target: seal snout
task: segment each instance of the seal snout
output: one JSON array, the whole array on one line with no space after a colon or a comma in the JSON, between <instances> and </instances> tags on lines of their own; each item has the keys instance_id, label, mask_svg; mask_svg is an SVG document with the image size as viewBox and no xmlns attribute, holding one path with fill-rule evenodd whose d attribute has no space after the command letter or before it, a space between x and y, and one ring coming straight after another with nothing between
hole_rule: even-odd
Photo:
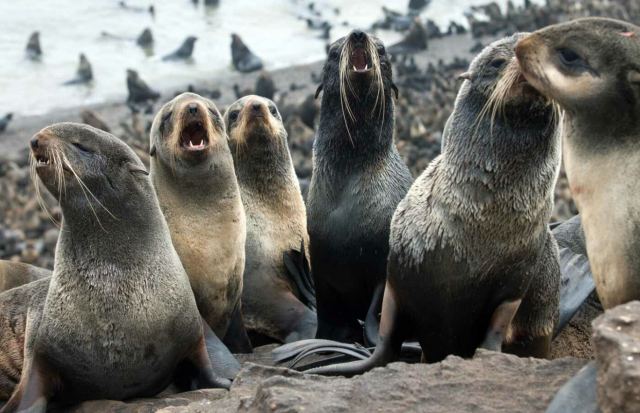
<instances>
[{"instance_id":1,"label":"seal snout","mask_svg":"<svg viewBox=\"0 0 640 413\"><path fill-rule=\"evenodd\" d=\"M371 57L367 51L368 47L369 38L366 33L360 30L353 30L349 36L348 40L351 51L349 56L350 60L350 65L354 72L359 73L364 73L369 72L372 68L372 64Z\"/></svg>"},{"instance_id":2,"label":"seal snout","mask_svg":"<svg viewBox=\"0 0 640 413\"><path fill-rule=\"evenodd\" d=\"M36 161L36 167L40 168L48 166L52 164L52 161L49 155L50 148L52 143L52 136L43 130L34 135L30 141L30 147L33 155Z\"/></svg>"},{"instance_id":3,"label":"seal snout","mask_svg":"<svg viewBox=\"0 0 640 413\"><path fill-rule=\"evenodd\" d=\"M192 152L197 152L205 150L209 144L207 115L207 111L197 102L190 102L183 106L182 113L182 124L180 136L180 146L185 150Z\"/></svg>"}]
</instances>

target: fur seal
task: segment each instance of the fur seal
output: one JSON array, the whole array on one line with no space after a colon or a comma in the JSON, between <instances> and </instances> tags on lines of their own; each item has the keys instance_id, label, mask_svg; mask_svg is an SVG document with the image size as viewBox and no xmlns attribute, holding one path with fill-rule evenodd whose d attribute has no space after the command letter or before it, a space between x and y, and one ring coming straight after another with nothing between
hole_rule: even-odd
<instances>
[{"instance_id":1,"label":"fur seal","mask_svg":"<svg viewBox=\"0 0 640 413\"><path fill-rule=\"evenodd\" d=\"M128 90L128 94L127 103L144 103L150 100L153 101L157 100L161 96L158 92L150 88L145 81L141 79L137 71L130 69L126 69L127 77L126 81Z\"/></svg>"},{"instance_id":2,"label":"fur seal","mask_svg":"<svg viewBox=\"0 0 640 413\"><path fill-rule=\"evenodd\" d=\"M144 48L150 48L153 46L154 42L153 36L151 31L149 28L145 28L137 38L136 40L136 44L141 47Z\"/></svg>"},{"instance_id":3,"label":"fur seal","mask_svg":"<svg viewBox=\"0 0 640 413\"><path fill-rule=\"evenodd\" d=\"M0 260L0 293L16 287L47 277L51 275L51 271L31 265L22 263L3 260Z\"/></svg>"},{"instance_id":4,"label":"fur seal","mask_svg":"<svg viewBox=\"0 0 640 413\"><path fill-rule=\"evenodd\" d=\"M30 143L32 151L32 170L60 204L63 216L63 227L57 244L53 274L50 280L41 280L7 292L0 297L32 290L24 298L29 305L18 319L10 312L3 311L0 316L3 333L10 334L19 324L24 326L24 361L19 383L2 411L45 411L50 401L65 404L99 398L119 400L154 395L170 383L176 372L183 371L194 379L197 387L229 387L228 380L217 378L213 372L206 346L203 326L186 274L172 245L170 235L144 165L127 145L112 135L86 125L61 123L47 127L34 136ZM42 287L33 292L34 285Z\"/></svg>"},{"instance_id":5,"label":"fur seal","mask_svg":"<svg viewBox=\"0 0 640 413\"><path fill-rule=\"evenodd\" d=\"M0 118L0 133L5 131L7 128L10 122L13 118L13 113L6 113L4 117Z\"/></svg>"},{"instance_id":6,"label":"fur seal","mask_svg":"<svg viewBox=\"0 0 640 413\"><path fill-rule=\"evenodd\" d=\"M78 66L76 72L76 77L63 83L65 85L85 84L91 82L93 78L92 68L90 63L84 53L80 53Z\"/></svg>"},{"instance_id":7,"label":"fur seal","mask_svg":"<svg viewBox=\"0 0 640 413\"><path fill-rule=\"evenodd\" d=\"M269 73L263 71L257 78L255 84L255 95L257 95L268 99L273 100L276 90L275 82Z\"/></svg>"},{"instance_id":8,"label":"fur seal","mask_svg":"<svg viewBox=\"0 0 640 413\"><path fill-rule=\"evenodd\" d=\"M310 254L316 291L318 322L317 338L354 342L363 342L362 328L357 321L377 313L386 274L390 224L393 212L410 187L412 178L408 169L400 157L393 141L394 113L392 70L385 48L380 40L361 31L355 30L332 44L322 74L322 81L317 93L323 91L319 123L313 150L313 172L308 197L308 227L310 239ZM377 294L380 299L371 300Z\"/></svg>"},{"instance_id":9,"label":"fur seal","mask_svg":"<svg viewBox=\"0 0 640 413\"><path fill-rule=\"evenodd\" d=\"M179 95L164 105L155 116L150 133L151 158L150 173L160 204L168 223L174 245L188 274L201 314L217 335L235 352L251 350L243 324L240 310L245 258L246 221L235 171L222 117L214 103L199 95L187 92Z\"/></svg>"},{"instance_id":10,"label":"fur seal","mask_svg":"<svg viewBox=\"0 0 640 413\"><path fill-rule=\"evenodd\" d=\"M586 18L552 26L533 33L518 43L516 53L524 75L529 83L560 106L564 112L562 129L565 167L571 191L582 219L589 259L599 297L604 307L609 308L640 298L640 235L640 209L632 196L639 187L635 178L640 174L640 151L636 142L640 135L640 106L637 102L640 97L640 27L625 22L601 18Z\"/></svg>"},{"instance_id":11,"label":"fur seal","mask_svg":"<svg viewBox=\"0 0 640 413\"><path fill-rule=\"evenodd\" d=\"M261 70L263 66L262 60L251 51L237 34L231 34L232 40L231 46L232 60L234 68L240 72L245 73Z\"/></svg>"},{"instance_id":12,"label":"fur seal","mask_svg":"<svg viewBox=\"0 0 640 413\"><path fill-rule=\"evenodd\" d=\"M244 275L244 287L242 297L244 318L247 328L282 342L287 342L314 337L316 330L316 315L300 301L298 291L285 277L286 270L283 255L293 249L309 245L306 219L306 210L287 144L287 133L282 123L282 119L274 102L262 97L251 95L242 98L230 105L224 116L229 141L247 220L246 261Z\"/></svg>"},{"instance_id":13,"label":"fur seal","mask_svg":"<svg viewBox=\"0 0 640 413\"><path fill-rule=\"evenodd\" d=\"M33 60L37 60L41 58L42 54L42 50L40 45L40 41L39 32L35 30L30 36L26 48L26 54L29 59Z\"/></svg>"},{"instance_id":14,"label":"fur seal","mask_svg":"<svg viewBox=\"0 0 640 413\"><path fill-rule=\"evenodd\" d=\"M509 343L513 351L522 354L541 356L548 354L553 328L557 320L560 272L557 245L547 225L552 209L554 184L560 167L560 141L556 132L554 108L521 79L513 49L521 33L492 43L474 59L457 96L444 152L434 159L415 182L396 210L391 224L390 249L378 344L371 359L308 370L313 373L349 375L360 373L397 359L404 341L416 336L421 346L423 362L437 362L451 354L470 358L478 347L500 351L503 342Z\"/></svg>"},{"instance_id":15,"label":"fur seal","mask_svg":"<svg viewBox=\"0 0 640 413\"><path fill-rule=\"evenodd\" d=\"M196 40L197 42L197 37L193 36L188 36L177 50L172 53L168 55L164 56L162 60L166 61L171 60L186 60L191 58L195 45Z\"/></svg>"}]
</instances>

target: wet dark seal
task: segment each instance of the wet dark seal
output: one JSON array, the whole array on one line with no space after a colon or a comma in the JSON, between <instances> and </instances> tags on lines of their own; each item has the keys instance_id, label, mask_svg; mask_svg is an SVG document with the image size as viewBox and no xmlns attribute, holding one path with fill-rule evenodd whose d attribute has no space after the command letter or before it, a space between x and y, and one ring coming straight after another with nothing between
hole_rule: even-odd
<instances>
[{"instance_id":1,"label":"wet dark seal","mask_svg":"<svg viewBox=\"0 0 640 413\"><path fill-rule=\"evenodd\" d=\"M272 101L262 97L251 95L240 99L229 106L225 114L225 122L247 219L246 259L242 299L244 319L248 329L282 342L287 342L314 337L316 330L316 315L299 298L300 293L285 276L286 270L283 255L293 249L309 245L306 219L306 210L287 144L287 134L276 106Z\"/></svg>"},{"instance_id":2,"label":"wet dark seal","mask_svg":"<svg viewBox=\"0 0 640 413\"><path fill-rule=\"evenodd\" d=\"M177 371L193 372L197 387L229 386L229 381L215 378L206 348L202 322L186 274L172 245L170 235L144 165L128 146L112 135L86 125L63 123L46 127L31 140L33 171L52 195L59 201L64 219L56 250L53 276L12 290L0 296L0 307L5 308L18 298L23 305L19 312L5 311L0 312L1 342L11 345L8 350L24 352L24 360L0 364L0 383L6 384L20 366L22 371L19 382L2 412L23 411L45 411L49 402L64 404L99 398L119 400L154 395L169 384ZM3 361L13 357L3 344Z\"/></svg>"},{"instance_id":3,"label":"wet dark seal","mask_svg":"<svg viewBox=\"0 0 640 413\"><path fill-rule=\"evenodd\" d=\"M263 66L262 60L249 49L242 40L238 34L232 34L231 52L232 56L232 62L235 69L240 72L246 73L261 70Z\"/></svg>"},{"instance_id":4,"label":"wet dark seal","mask_svg":"<svg viewBox=\"0 0 640 413\"><path fill-rule=\"evenodd\" d=\"M385 288L378 344L372 357L367 360L309 370L314 373L350 375L357 374L398 359L403 341L416 337L421 345L423 362L437 362L452 354L470 358L478 347L500 351L503 341L518 354L543 356L548 353L553 327L557 320L560 272L557 245L547 226L552 209L553 191L560 163L560 143L555 130L555 111L545 98L538 94L523 80L514 57L513 46L522 35L515 35L491 44L472 63L457 97L444 152L434 160L416 181L398 207L392 220L387 284Z\"/></svg>"},{"instance_id":5,"label":"wet dark seal","mask_svg":"<svg viewBox=\"0 0 640 413\"><path fill-rule=\"evenodd\" d=\"M386 274L390 223L393 212L411 184L411 175L399 155L393 141L394 115L393 86L391 67L384 45L376 38L361 31L355 31L333 43L323 70L322 83L317 92L323 91L320 119L313 152L314 159L313 172L308 198L308 224L311 260L316 290L318 321L317 338L354 342L363 342L362 328L357 320L365 320L367 313L375 317L380 299L373 300L374 295L381 296Z\"/></svg>"}]
</instances>

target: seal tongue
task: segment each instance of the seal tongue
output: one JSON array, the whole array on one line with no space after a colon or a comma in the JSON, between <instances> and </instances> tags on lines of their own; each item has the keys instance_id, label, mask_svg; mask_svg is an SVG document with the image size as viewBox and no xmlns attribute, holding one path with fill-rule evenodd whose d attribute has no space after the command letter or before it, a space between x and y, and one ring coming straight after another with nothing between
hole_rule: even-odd
<instances>
[{"instance_id":1,"label":"seal tongue","mask_svg":"<svg viewBox=\"0 0 640 413\"><path fill-rule=\"evenodd\" d=\"M352 52L351 57L351 61L353 68L356 72L360 72L368 70L368 66L367 62L366 55L363 49L359 48Z\"/></svg>"}]
</instances>

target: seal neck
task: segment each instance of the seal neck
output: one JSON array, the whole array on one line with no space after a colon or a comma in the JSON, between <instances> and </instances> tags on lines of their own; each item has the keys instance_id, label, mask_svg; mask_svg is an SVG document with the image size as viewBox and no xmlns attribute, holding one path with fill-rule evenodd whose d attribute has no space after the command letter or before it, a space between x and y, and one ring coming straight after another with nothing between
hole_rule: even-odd
<instances>
[{"instance_id":1,"label":"seal neck","mask_svg":"<svg viewBox=\"0 0 640 413\"><path fill-rule=\"evenodd\" d=\"M350 168L368 164L368 161L376 162L387 154L393 146L394 106L390 91L387 91L382 109L379 101L376 107L375 96L369 94L359 99L351 96L352 119L347 112L343 112L338 91L328 90L323 93L319 127L314 144L314 152L318 162L326 161L336 165L344 165Z\"/></svg>"}]
</instances>

